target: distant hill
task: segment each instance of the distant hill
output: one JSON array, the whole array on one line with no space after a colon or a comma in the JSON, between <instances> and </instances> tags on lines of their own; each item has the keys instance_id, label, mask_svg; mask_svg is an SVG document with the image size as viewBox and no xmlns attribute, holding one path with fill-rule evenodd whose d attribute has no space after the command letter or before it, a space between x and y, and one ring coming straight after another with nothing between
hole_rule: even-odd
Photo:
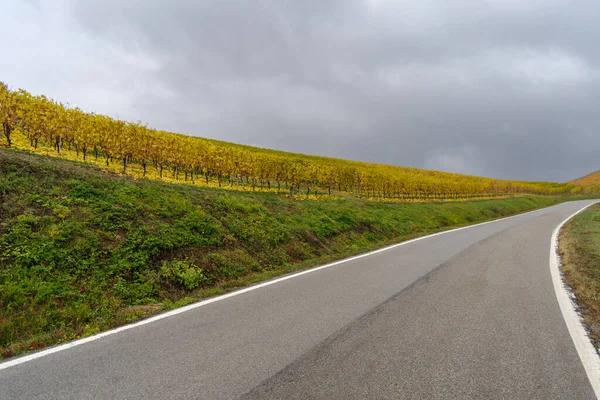
<instances>
[{"instance_id":1,"label":"distant hill","mask_svg":"<svg viewBox=\"0 0 600 400\"><path fill-rule=\"evenodd\" d=\"M596 186L600 186L600 171L597 171L590 174L575 180L568 182L578 186L589 187Z\"/></svg>"}]
</instances>

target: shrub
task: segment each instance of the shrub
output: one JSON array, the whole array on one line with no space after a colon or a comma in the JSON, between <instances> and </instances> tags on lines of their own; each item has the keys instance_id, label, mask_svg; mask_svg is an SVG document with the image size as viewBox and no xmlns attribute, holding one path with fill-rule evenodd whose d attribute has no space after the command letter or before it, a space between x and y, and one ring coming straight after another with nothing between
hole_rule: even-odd
<instances>
[{"instance_id":1,"label":"shrub","mask_svg":"<svg viewBox=\"0 0 600 400\"><path fill-rule=\"evenodd\" d=\"M168 262L164 260L160 272L161 277L177 284L188 290L192 290L202 285L207 279L203 272L203 270L186 260L174 260Z\"/></svg>"}]
</instances>

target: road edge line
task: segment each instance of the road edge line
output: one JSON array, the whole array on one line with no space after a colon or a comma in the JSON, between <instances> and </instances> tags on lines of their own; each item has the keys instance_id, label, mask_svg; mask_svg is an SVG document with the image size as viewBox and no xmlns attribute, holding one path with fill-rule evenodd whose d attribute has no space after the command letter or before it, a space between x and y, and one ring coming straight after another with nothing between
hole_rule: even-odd
<instances>
[{"instance_id":1,"label":"road edge line","mask_svg":"<svg viewBox=\"0 0 600 400\"><path fill-rule=\"evenodd\" d=\"M583 320L577 310L576 304L570 290L563 281L560 269L562 264L559 253L559 235L561 230L566 223L574 217L593 205L600 203L600 202L594 202L584 207L564 220L554 229L551 240L550 253L550 267L553 284L561 312L576 350L586 372L589 381L595 393L596 397L600 399L600 356L594 346L584 326Z\"/></svg>"},{"instance_id":2,"label":"road edge line","mask_svg":"<svg viewBox=\"0 0 600 400\"><path fill-rule=\"evenodd\" d=\"M30 354L15 358L8 361L0 362L0 371L40 358L94 341L134 328L154 322L220 301L275 284L307 274L322 270L345 263L370 256L412 243L438 236L463 230L504 221L515 218L546 210L568 203L564 202L558 204L502 218L476 224L439 232L398 243L355 256L287 275L260 283L225 294L197 302L145 319L87 337L79 339Z\"/></svg>"}]
</instances>

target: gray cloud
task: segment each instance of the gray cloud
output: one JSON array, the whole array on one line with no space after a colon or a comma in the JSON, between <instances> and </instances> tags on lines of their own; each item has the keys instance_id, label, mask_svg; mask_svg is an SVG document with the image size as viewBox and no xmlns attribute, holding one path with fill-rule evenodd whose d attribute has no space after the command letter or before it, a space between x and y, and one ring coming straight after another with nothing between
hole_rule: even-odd
<instances>
[{"instance_id":1,"label":"gray cloud","mask_svg":"<svg viewBox=\"0 0 600 400\"><path fill-rule=\"evenodd\" d=\"M16 38L1 45L13 55L9 60L0 57L0 71L3 81L93 110L133 120L142 120L161 129L291 151L515 179L568 180L600 168L597 155L600 145L598 105L600 98L599 52L594 41L600 34L600 26L595 21L600 5L597 1L535 0L526 2L514 0L413 0L398 2L389 0L221 1L105 0L37 0L28 2L9 0L7 22L0 27L0 38Z\"/></svg>"}]
</instances>

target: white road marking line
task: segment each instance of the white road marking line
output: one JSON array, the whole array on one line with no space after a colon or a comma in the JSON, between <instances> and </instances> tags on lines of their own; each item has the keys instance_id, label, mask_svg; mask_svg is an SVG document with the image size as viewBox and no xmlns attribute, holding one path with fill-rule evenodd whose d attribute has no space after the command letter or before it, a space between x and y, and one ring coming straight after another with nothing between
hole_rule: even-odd
<instances>
[{"instance_id":1,"label":"white road marking line","mask_svg":"<svg viewBox=\"0 0 600 400\"><path fill-rule=\"evenodd\" d=\"M583 208L566 219L557 226L553 232L551 241L550 252L550 268L554 287L557 299L564 319L572 339L590 382L596 395L600 400L600 357L589 337L585 329L581 318L576 309L575 297L566 286L562 279L560 269L561 264L558 249L558 242L560 230L570 219L577 215L598 202L589 205Z\"/></svg>"},{"instance_id":2,"label":"white road marking line","mask_svg":"<svg viewBox=\"0 0 600 400\"><path fill-rule=\"evenodd\" d=\"M41 351L0 363L0 370L2 370L55 353L98 340L102 338L173 316L179 314L252 291L304 275L373 255L418 241L427 239L441 235L503 221L550 209L566 203L562 203L556 205L512 216L454 229L440 232L420 237L389 246L370 252L348 258L335 262L271 280L236 291L185 306L141 321L126 325L88 337L46 349Z\"/></svg>"}]
</instances>

